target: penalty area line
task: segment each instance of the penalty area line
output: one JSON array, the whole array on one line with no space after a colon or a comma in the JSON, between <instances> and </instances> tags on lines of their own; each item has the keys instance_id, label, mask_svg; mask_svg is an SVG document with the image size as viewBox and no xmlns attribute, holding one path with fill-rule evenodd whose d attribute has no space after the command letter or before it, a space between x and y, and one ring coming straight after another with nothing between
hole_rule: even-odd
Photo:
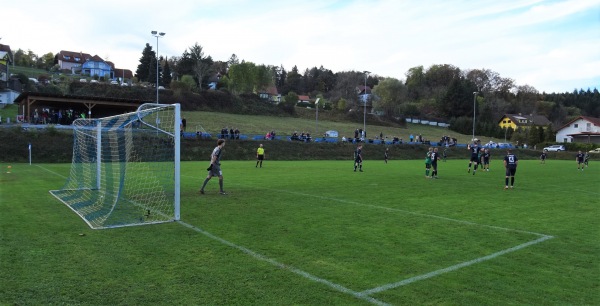
<instances>
[{"instance_id":1,"label":"penalty area line","mask_svg":"<svg viewBox=\"0 0 600 306\"><path fill-rule=\"evenodd\" d=\"M354 297L371 303L377 305L389 305L389 304L371 297L367 294L363 292L358 292L345 287L322 278L320 278L302 270L293 267L282 263L246 248L214 235L202 229L182 221L176 221L184 226L219 242L242 252L253 257L258 260L263 261L282 269L289 271L312 281L320 283L325 285L340 292L354 296Z\"/></svg>"},{"instance_id":2,"label":"penalty area line","mask_svg":"<svg viewBox=\"0 0 600 306\"><path fill-rule=\"evenodd\" d=\"M516 251L544 241L553 238L552 236L544 236L538 239L524 243L514 247L510 248L485 256L434 271L413 277L397 282L384 285L360 292L360 294L370 295L410 284L414 282L428 279L469 266L489 260L493 259L502 255Z\"/></svg>"}]
</instances>

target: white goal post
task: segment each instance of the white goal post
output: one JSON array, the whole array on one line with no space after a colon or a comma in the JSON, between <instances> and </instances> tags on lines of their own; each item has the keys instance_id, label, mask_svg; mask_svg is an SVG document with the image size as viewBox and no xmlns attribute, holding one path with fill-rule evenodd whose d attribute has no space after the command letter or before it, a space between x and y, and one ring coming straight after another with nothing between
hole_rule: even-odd
<instances>
[{"instance_id":1,"label":"white goal post","mask_svg":"<svg viewBox=\"0 0 600 306\"><path fill-rule=\"evenodd\" d=\"M65 185L59 190L52 190L49 192L79 215L91 228L98 229L140 225L175 221L180 219L180 157L181 117L179 104L156 104L148 103L142 105L134 112L109 117L94 119L78 119L73 122L73 132L74 136L72 165Z\"/></svg>"}]
</instances>

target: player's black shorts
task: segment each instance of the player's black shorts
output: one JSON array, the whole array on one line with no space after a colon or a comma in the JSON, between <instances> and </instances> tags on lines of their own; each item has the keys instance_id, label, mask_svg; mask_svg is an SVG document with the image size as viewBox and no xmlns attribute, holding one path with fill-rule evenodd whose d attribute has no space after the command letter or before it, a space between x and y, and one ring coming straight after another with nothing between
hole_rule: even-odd
<instances>
[{"instance_id":1,"label":"player's black shorts","mask_svg":"<svg viewBox=\"0 0 600 306\"><path fill-rule=\"evenodd\" d=\"M477 162L478 164L479 160L479 159L477 155L472 155L470 159L471 162Z\"/></svg>"},{"instance_id":2,"label":"player's black shorts","mask_svg":"<svg viewBox=\"0 0 600 306\"><path fill-rule=\"evenodd\" d=\"M514 168L508 167L506 169L506 176L515 176L516 170L518 169Z\"/></svg>"},{"instance_id":3,"label":"player's black shorts","mask_svg":"<svg viewBox=\"0 0 600 306\"><path fill-rule=\"evenodd\" d=\"M257 159L260 160L264 160L264 155L257 155Z\"/></svg>"}]
</instances>

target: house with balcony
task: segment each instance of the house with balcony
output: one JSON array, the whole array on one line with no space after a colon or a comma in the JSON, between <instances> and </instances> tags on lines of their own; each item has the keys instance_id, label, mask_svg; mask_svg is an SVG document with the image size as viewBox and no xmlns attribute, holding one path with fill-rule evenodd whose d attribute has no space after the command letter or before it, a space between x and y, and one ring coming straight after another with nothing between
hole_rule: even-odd
<instances>
[{"instance_id":1,"label":"house with balcony","mask_svg":"<svg viewBox=\"0 0 600 306\"><path fill-rule=\"evenodd\" d=\"M270 86L268 87L263 89L258 92L259 97L264 100L266 100L270 102L275 104L279 104L280 103L282 98L281 94L279 94L277 89L276 86Z\"/></svg>"},{"instance_id":2,"label":"house with balcony","mask_svg":"<svg viewBox=\"0 0 600 306\"><path fill-rule=\"evenodd\" d=\"M9 70L10 64L14 63L13 62L13 55L10 46L6 45L0 44L0 81L4 84L2 85L6 85L10 76Z\"/></svg>"},{"instance_id":3,"label":"house with balcony","mask_svg":"<svg viewBox=\"0 0 600 306\"><path fill-rule=\"evenodd\" d=\"M75 52L62 50L55 55L54 64L59 66L59 69L64 71L65 70L71 71L72 74L81 74L81 67L84 63L93 57L89 54L81 52Z\"/></svg>"},{"instance_id":4,"label":"house with balcony","mask_svg":"<svg viewBox=\"0 0 600 306\"><path fill-rule=\"evenodd\" d=\"M588 143L600 143L600 118L589 117L585 116L579 116L566 123L556 131L556 143L565 142Z\"/></svg>"},{"instance_id":5,"label":"house with balcony","mask_svg":"<svg viewBox=\"0 0 600 306\"><path fill-rule=\"evenodd\" d=\"M0 44L0 108L8 104L12 104L13 102L19 94L21 89L21 85L17 78L10 78L10 65L13 64L13 55L9 45Z\"/></svg>"},{"instance_id":6,"label":"house with balcony","mask_svg":"<svg viewBox=\"0 0 600 306\"><path fill-rule=\"evenodd\" d=\"M498 122L499 126L503 129L512 128L513 130L522 129L527 129L533 127L538 127L540 126L545 128L552 123L544 116L531 114L527 115L523 115L519 113L520 114L504 114Z\"/></svg>"},{"instance_id":7,"label":"house with balcony","mask_svg":"<svg viewBox=\"0 0 600 306\"><path fill-rule=\"evenodd\" d=\"M367 113L371 113L372 112L373 104L372 102L373 98L371 90L372 89L368 86L360 85L356 87L356 88L359 99L358 103L360 107L365 108Z\"/></svg>"},{"instance_id":8,"label":"house with balcony","mask_svg":"<svg viewBox=\"0 0 600 306\"><path fill-rule=\"evenodd\" d=\"M99 77L103 77L106 79L113 79L114 77L113 72L114 74L114 64L105 61L97 55L95 55L89 59L82 64L81 69L81 75L87 75L93 77L97 76Z\"/></svg>"}]
</instances>

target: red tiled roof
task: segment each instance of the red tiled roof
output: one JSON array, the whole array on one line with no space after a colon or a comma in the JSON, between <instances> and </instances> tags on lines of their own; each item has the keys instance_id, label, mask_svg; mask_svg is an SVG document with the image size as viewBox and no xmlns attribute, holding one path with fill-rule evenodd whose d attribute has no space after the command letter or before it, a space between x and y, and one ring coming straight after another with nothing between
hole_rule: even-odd
<instances>
[{"instance_id":1,"label":"red tiled roof","mask_svg":"<svg viewBox=\"0 0 600 306\"><path fill-rule=\"evenodd\" d=\"M585 120L590 122L596 126L600 127L600 118L597 118L585 116L579 116L575 118L566 123L557 130L560 130L568 126L572 123L580 119Z\"/></svg>"},{"instance_id":2,"label":"red tiled roof","mask_svg":"<svg viewBox=\"0 0 600 306\"><path fill-rule=\"evenodd\" d=\"M89 54L81 52L76 52L61 50L56 56L57 59L66 62L83 63L86 61L92 58L93 57ZM79 62L74 58L80 58ZM64 58L68 55L69 59Z\"/></svg>"}]
</instances>

